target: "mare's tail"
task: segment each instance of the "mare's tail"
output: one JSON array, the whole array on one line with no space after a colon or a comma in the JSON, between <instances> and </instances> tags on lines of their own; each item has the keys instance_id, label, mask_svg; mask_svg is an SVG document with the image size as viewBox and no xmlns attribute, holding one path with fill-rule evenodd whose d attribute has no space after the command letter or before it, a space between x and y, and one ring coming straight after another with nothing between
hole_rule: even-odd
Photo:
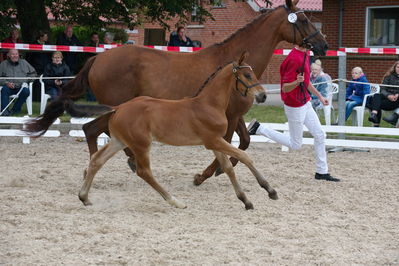
<instances>
[{"instance_id":1,"label":"mare's tail","mask_svg":"<svg viewBox=\"0 0 399 266\"><path fill-rule=\"evenodd\" d=\"M43 114L36 118L31 120L25 124L24 131L29 135L37 137L43 135L59 116L60 116L73 104L72 100L75 100L83 96L89 86L88 78L88 74L95 60L95 55L94 57L89 58L81 70L74 79L67 83L62 87L62 91L60 97L56 100L51 102L46 108Z\"/></svg>"}]
</instances>

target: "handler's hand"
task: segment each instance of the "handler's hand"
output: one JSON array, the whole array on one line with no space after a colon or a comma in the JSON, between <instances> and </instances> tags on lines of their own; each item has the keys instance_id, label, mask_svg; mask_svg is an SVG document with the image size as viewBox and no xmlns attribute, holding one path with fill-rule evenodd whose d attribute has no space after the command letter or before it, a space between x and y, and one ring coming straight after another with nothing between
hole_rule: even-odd
<instances>
[{"instance_id":1,"label":"handler's hand","mask_svg":"<svg viewBox=\"0 0 399 266\"><path fill-rule=\"evenodd\" d=\"M394 94L396 95L388 95L387 97L390 101L395 102L398 98L399 94Z\"/></svg>"},{"instance_id":2,"label":"handler's hand","mask_svg":"<svg viewBox=\"0 0 399 266\"><path fill-rule=\"evenodd\" d=\"M329 103L328 99L327 99L322 96L321 97L320 99L319 99L321 103L325 106L329 105Z\"/></svg>"},{"instance_id":3,"label":"handler's hand","mask_svg":"<svg viewBox=\"0 0 399 266\"><path fill-rule=\"evenodd\" d=\"M297 80L295 80L299 83L304 82L304 76L300 74L297 75Z\"/></svg>"}]
</instances>

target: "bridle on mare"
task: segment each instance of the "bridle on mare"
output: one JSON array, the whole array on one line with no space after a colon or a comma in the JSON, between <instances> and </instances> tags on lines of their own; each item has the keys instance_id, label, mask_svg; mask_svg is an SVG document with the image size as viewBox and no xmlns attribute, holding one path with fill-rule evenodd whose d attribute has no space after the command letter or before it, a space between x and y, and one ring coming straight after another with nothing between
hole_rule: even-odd
<instances>
[{"instance_id":1,"label":"bridle on mare","mask_svg":"<svg viewBox=\"0 0 399 266\"><path fill-rule=\"evenodd\" d=\"M295 43L296 37L296 30L300 33L302 40L302 42L300 46L303 46L307 48L312 50L313 49L313 45L308 41L310 40L320 33L320 30L316 29L317 30L305 38L305 36L297 24L297 18L296 14L300 13L304 13L303 9L295 12L291 12L291 10L286 6L284 6L284 7L288 14L288 21L293 25L293 29L294 41Z\"/></svg>"},{"instance_id":2,"label":"bridle on mare","mask_svg":"<svg viewBox=\"0 0 399 266\"><path fill-rule=\"evenodd\" d=\"M235 76L236 80L236 90L244 97L246 97L249 90L249 89L254 87L260 85L260 83L255 83L251 85L247 85L242 79L241 80L237 73L238 71L238 69L247 68L249 68L252 72L252 67L248 65L236 66L238 65L233 64L233 72ZM246 89L244 93L241 92L238 88L238 82L240 82Z\"/></svg>"}]
</instances>

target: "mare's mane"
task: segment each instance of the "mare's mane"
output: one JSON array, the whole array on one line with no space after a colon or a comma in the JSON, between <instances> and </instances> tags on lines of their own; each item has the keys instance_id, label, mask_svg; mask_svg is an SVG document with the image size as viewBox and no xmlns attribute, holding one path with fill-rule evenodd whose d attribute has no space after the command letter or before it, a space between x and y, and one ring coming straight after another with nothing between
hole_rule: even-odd
<instances>
[{"instance_id":1,"label":"mare's mane","mask_svg":"<svg viewBox=\"0 0 399 266\"><path fill-rule=\"evenodd\" d=\"M226 43L232 39L237 35L241 33L242 31L246 30L253 25L257 23L257 22L265 17L270 15L275 11L281 7L284 7L284 5L280 5L274 9L269 10L264 13L261 14L256 18L250 22L248 23L243 27L242 27L235 32L226 39L221 42L217 43L211 46L218 46L222 45Z\"/></svg>"}]
</instances>

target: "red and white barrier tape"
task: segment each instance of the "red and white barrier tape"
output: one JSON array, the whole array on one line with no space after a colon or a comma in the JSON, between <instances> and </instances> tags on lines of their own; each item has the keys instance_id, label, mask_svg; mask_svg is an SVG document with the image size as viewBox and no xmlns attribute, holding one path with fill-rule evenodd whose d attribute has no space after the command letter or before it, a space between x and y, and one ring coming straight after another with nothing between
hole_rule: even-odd
<instances>
[{"instance_id":1,"label":"red and white barrier tape","mask_svg":"<svg viewBox=\"0 0 399 266\"><path fill-rule=\"evenodd\" d=\"M339 51L347 53L369 54L384 54L388 55L399 54L399 48L340 48Z\"/></svg>"},{"instance_id":2,"label":"red and white barrier tape","mask_svg":"<svg viewBox=\"0 0 399 266\"><path fill-rule=\"evenodd\" d=\"M106 50L121 46L122 45L114 44L108 45L104 44L99 47L75 46L49 45L28 44L18 43L0 43L0 48L7 49L29 50L38 51L52 51L83 52L98 53L103 52ZM163 46L150 46L146 46L146 47L164 51L187 52L194 52L199 50L203 48L197 47L185 47ZM273 54L280 55L288 55L291 49L275 49ZM327 56L342 56L346 53L338 51L327 50ZM312 51L310 55L313 55Z\"/></svg>"},{"instance_id":3,"label":"red and white barrier tape","mask_svg":"<svg viewBox=\"0 0 399 266\"><path fill-rule=\"evenodd\" d=\"M106 50L121 46L122 45L116 44L102 44L98 47L82 46L73 46L51 45L26 44L22 43L0 43L0 48L5 49L31 50L36 51L50 51L83 52L98 53L103 52ZM338 51L328 50L326 56L344 56L348 53L369 54L386 54L388 55L399 54L399 48L340 48ZM148 45L147 47L159 50L167 51L184 52L194 52L203 48L197 47L184 47L162 46L152 46ZM274 52L275 55L288 55L291 49L275 49ZM310 55L313 55L312 51Z\"/></svg>"}]
</instances>

